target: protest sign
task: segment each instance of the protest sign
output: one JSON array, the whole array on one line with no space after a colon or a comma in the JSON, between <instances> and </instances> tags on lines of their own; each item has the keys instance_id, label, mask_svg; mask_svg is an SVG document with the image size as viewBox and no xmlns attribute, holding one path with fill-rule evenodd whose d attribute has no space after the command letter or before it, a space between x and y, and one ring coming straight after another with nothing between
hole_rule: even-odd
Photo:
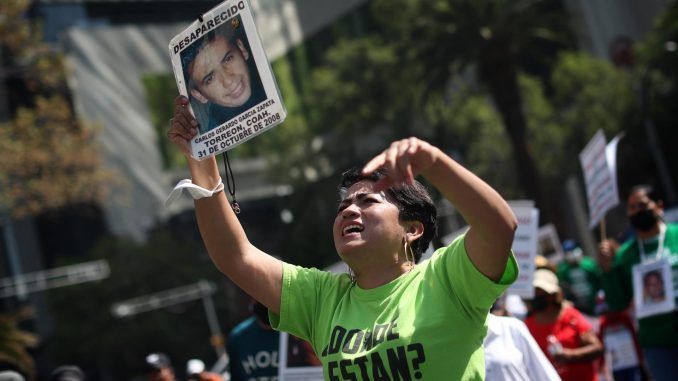
<instances>
[{"instance_id":1,"label":"protest sign","mask_svg":"<svg viewBox=\"0 0 678 381\"><path fill-rule=\"evenodd\" d=\"M604 217L606 212L618 204L619 200L616 179L616 166L615 162L609 163L607 157L616 157L616 147L620 137L615 138L611 143L609 149L606 145L605 138L602 130L599 130L580 154L579 157L585 180L589 210L589 228L596 226Z\"/></svg>"},{"instance_id":2,"label":"protest sign","mask_svg":"<svg viewBox=\"0 0 678 381\"><path fill-rule=\"evenodd\" d=\"M280 332L279 355L278 381L320 381L324 380L322 365L314 353L312 348L309 343L284 332Z\"/></svg>"},{"instance_id":3,"label":"protest sign","mask_svg":"<svg viewBox=\"0 0 678 381\"><path fill-rule=\"evenodd\" d=\"M535 267L535 258L537 253L538 237L538 230L539 210L528 204L518 204L510 201L509 203L518 221L518 225L515 232L512 250L516 259L519 269L519 275L517 280L508 288L507 293L514 294L526 299L530 299L534 297L534 289L532 284Z\"/></svg>"},{"instance_id":4,"label":"protest sign","mask_svg":"<svg viewBox=\"0 0 678 381\"><path fill-rule=\"evenodd\" d=\"M538 253L546 258L552 263L557 264L563 260L564 256L563 247L554 224L550 223L539 228L538 235Z\"/></svg>"},{"instance_id":5,"label":"protest sign","mask_svg":"<svg viewBox=\"0 0 678 381\"><path fill-rule=\"evenodd\" d=\"M180 94L189 98L189 106L199 125L199 133L191 142L192 156L199 160L228 150L268 130L285 119L286 113L272 70L264 50L247 0L227 0L207 12L171 40L169 49L176 81Z\"/></svg>"}]
</instances>

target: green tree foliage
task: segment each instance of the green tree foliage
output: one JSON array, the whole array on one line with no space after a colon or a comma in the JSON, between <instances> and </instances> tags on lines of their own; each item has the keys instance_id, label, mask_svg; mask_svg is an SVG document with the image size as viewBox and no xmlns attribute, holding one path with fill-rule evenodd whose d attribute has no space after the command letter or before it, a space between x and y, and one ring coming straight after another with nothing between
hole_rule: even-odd
<instances>
[{"instance_id":1,"label":"green tree foliage","mask_svg":"<svg viewBox=\"0 0 678 381\"><path fill-rule=\"evenodd\" d=\"M75 202L96 202L103 197L105 188L100 185L111 176L101 169L97 146L95 142L96 130L86 126L74 116L68 99L61 56L53 52L42 42L40 30L35 26L27 22L23 16L28 6L28 0L10 0L0 3L0 41L3 81L0 86L8 86L10 103L1 106L12 107L12 119L0 125L0 206L11 211L14 216L18 217L60 207Z\"/></svg>"},{"instance_id":2,"label":"green tree foliage","mask_svg":"<svg viewBox=\"0 0 678 381\"><path fill-rule=\"evenodd\" d=\"M143 77L142 80L151 117L151 121L157 135L157 140L156 144L159 150L163 163L163 167L166 169L178 168L187 165L183 156L178 150L173 148L166 135L169 125L168 115L172 115L174 108L174 100L178 93L174 76L170 74L151 74Z\"/></svg>"},{"instance_id":3,"label":"green tree foliage","mask_svg":"<svg viewBox=\"0 0 678 381\"><path fill-rule=\"evenodd\" d=\"M556 161L548 163L552 177L557 174L556 170L567 173L579 173L578 154L598 130L602 129L608 139L632 125L638 122L632 78L629 73L615 67L610 63L583 53L567 53L562 55L554 69L551 80L554 93L552 99L553 108L556 114L555 118L561 137L555 140L558 144ZM552 152L556 147L546 147L547 141L542 141L540 145L546 148L543 152Z\"/></svg>"},{"instance_id":4,"label":"green tree foliage","mask_svg":"<svg viewBox=\"0 0 678 381\"><path fill-rule=\"evenodd\" d=\"M408 70L413 70L416 79L424 83L426 93L445 93L452 77L465 67L472 66L476 69L477 77L486 87L501 116L513 153L516 171L527 196L539 202L544 196L540 191L540 175L534 159L534 153L528 141L528 125L523 109L524 105L518 79L521 56L532 55L533 61L539 61L544 50L540 48L547 42L569 46L571 41L567 19L558 2L545 0L521 0L517 1L483 0L424 1L408 0L388 1L377 1L377 11L388 31L396 37Z\"/></svg>"},{"instance_id":5,"label":"green tree foliage","mask_svg":"<svg viewBox=\"0 0 678 381\"><path fill-rule=\"evenodd\" d=\"M35 347L39 341L37 336L23 330L19 327L19 323L27 319L32 315L32 310L25 308L13 314L0 314L0 365L10 366L15 368L27 375L32 379L35 374L35 366L34 361L28 352L28 349Z\"/></svg>"},{"instance_id":6,"label":"green tree foliage","mask_svg":"<svg viewBox=\"0 0 678 381\"><path fill-rule=\"evenodd\" d=\"M675 124L678 117L678 51L678 3L674 0L668 2L667 9L656 19L653 29L645 40L635 45L637 61L635 71L638 96L642 97L646 107L645 114L655 127L658 136L657 140L668 166L668 171L673 177L673 188L678 190L678 155L672 154L675 150L675 143L678 139L678 129ZM641 162L648 167L655 168L656 163L649 158L649 151L657 149L649 146L644 157L635 157L635 163ZM642 144L645 140L646 132L638 128L634 137ZM652 180L637 176L635 182Z\"/></svg>"}]
</instances>

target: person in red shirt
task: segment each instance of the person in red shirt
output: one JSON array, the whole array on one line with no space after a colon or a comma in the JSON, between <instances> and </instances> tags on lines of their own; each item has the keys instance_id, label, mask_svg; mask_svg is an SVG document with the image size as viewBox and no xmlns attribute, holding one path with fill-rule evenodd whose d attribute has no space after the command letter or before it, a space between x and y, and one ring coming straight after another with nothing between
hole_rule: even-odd
<instances>
[{"instance_id":1,"label":"person in red shirt","mask_svg":"<svg viewBox=\"0 0 678 381\"><path fill-rule=\"evenodd\" d=\"M568 303L564 303L562 292L555 273L547 269L539 269L535 271L533 283L535 290L535 296L531 302L531 314L525 322L529 330L542 350L553 364L563 381L598 381L596 359L603 354L603 346L590 324L579 311Z\"/></svg>"}]
</instances>

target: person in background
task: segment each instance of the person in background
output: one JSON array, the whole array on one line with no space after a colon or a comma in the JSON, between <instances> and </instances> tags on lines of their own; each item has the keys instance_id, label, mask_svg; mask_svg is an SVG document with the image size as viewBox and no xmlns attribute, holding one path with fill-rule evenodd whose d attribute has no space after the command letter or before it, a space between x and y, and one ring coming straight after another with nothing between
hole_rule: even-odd
<instances>
[{"instance_id":1,"label":"person in background","mask_svg":"<svg viewBox=\"0 0 678 381\"><path fill-rule=\"evenodd\" d=\"M85 381L86 379L84 372L77 366L71 365L64 365L60 366L53 370L50 377L50 381Z\"/></svg>"},{"instance_id":2,"label":"person in background","mask_svg":"<svg viewBox=\"0 0 678 381\"><path fill-rule=\"evenodd\" d=\"M549 381L561 379L557 372L541 350L523 322L509 315L503 307L503 303L495 303L488 318L488 333L484 340L486 381L517 381L538 380Z\"/></svg>"},{"instance_id":3,"label":"person in background","mask_svg":"<svg viewBox=\"0 0 678 381\"><path fill-rule=\"evenodd\" d=\"M605 348L605 354L603 364L605 366L606 372L610 372L614 381L638 381L645 380L646 370L644 366L642 353L639 345L635 326L627 310L621 311L610 311L605 301L605 294L603 290L600 290L596 298L596 315L600 315L599 326L599 337L604 344Z\"/></svg>"},{"instance_id":4,"label":"person in background","mask_svg":"<svg viewBox=\"0 0 678 381\"><path fill-rule=\"evenodd\" d=\"M572 301L577 309L588 315L595 315L596 297L598 290L602 288L600 278L601 272L595 260L588 256L584 256L582 250L573 239L567 239L563 241L564 259L558 266L557 271L558 280L563 290L565 298Z\"/></svg>"},{"instance_id":5,"label":"person in background","mask_svg":"<svg viewBox=\"0 0 678 381\"><path fill-rule=\"evenodd\" d=\"M211 372L205 371L205 366L204 362L198 359L190 359L187 363L186 369L186 373L188 381L223 381L223 378L218 374Z\"/></svg>"},{"instance_id":6,"label":"person in background","mask_svg":"<svg viewBox=\"0 0 678 381\"><path fill-rule=\"evenodd\" d=\"M19 373L15 371L11 370L8 370L4 371L0 371L0 381L25 381L25 378Z\"/></svg>"},{"instance_id":7,"label":"person in background","mask_svg":"<svg viewBox=\"0 0 678 381\"><path fill-rule=\"evenodd\" d=\"M591 325L577 309L563 302L563 295L556 275L548 269L537 269L534 274L533 285L535 289L535 295L531 302L531 314L525 322L529 330L541 349L552 362L561 378L565 381L593 381L598 380L597 370L595 362L603 352L603 346L593 330Z\"/></svg>"},{"instance_id":8,"label":"person in background","mask_svg":"<svg viewBox=\"0 0 678 381\"><path fill-rule=\"evenodd\" d=\"M557 272L557 266L550 260L544 256L538 254L535 258L535 270L540 269L547 269L555 273Z\"/></svg>"},{"instance_id":9,"label":"person in background","mask_svg":"<svg viewBox=\"0 0 678 381\"><path fill-rule=\"evenodd\" d=\"M230 367L231 381L243 381L264 378L271 379L278 376L279 360L279 333L271 328L266 307L253 299L249 303L249 308L252 315L232 329L228 336L227 343L227 349L230 361Z\"/></svg>"},{"instance_id":10,"label":"person in background","mask_svg":"<svg viewBox=\"0 0 678 381\"><path fill-rule=\"evenodd\" d=\"M602 270L602 285L605 292L607 304L612 311L622 311L628 308L633 298L633 273L641 271L644 265L661 263L670 268L672 279L666 279L666 288L673 287L674 295L678 297L678 243L678 224L663 223L663 202L657 191L653 187L646 185L639 185L632 188L627 198L626 210L629 221L635 232L635 237L626 241L617 250L615 241L605 240L600 243L597 260ZM651 374L656 381L674 380L678 372L678 311L672 311L655 314L638 319L638 339Z\"/></svg>"},{"instance_id":11,"label":"person in background","mask_svg":"<svg viewBox=\"0 0 678 381\"><path fill-rule=\"evenodd\" d=\"M163 353L152 353L147 355L145 359L146 373L148 381L175 381L176 379L171 363L167 355Z\"/></svg>"}]
</instances>

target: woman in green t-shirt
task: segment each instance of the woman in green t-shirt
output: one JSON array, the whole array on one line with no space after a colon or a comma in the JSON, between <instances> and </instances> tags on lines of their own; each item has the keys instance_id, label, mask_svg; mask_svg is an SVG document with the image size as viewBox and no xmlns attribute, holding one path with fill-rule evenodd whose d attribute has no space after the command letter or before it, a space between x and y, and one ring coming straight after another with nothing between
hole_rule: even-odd
<instances>
[{"instance_id":1,"label":"woman in green t-shirt","mask_svg":"<svg viewBox=\"0 0 678 381\"><path fill-rule=\"evenodd\" d=\"M268 308L273 326L310 341L322 363L326 378L381 379L385 378L422 379L483 379L482 343L486 332L485 322L490 305L517 276L517 265L510 251L517 222L509 206L496 191L439 149L417 138L396 141L362 168L345 177L333 229L334 244L339 255L352 270L352 278L289 265L263 252L250 243L226 196L214 156L198 161L190 156L190 143L199 126L188 110L186 97L178 97L168 137L187 158L192 180L182 182L184 187L193 188L198 225L209 254L216 267L245 291ZM465 235L437 253L426 264L414 265L427 248L436 230L436 209L425 188L414 179L420 174L455 206L470 226Z\"/></svg>"}]
</instances>

